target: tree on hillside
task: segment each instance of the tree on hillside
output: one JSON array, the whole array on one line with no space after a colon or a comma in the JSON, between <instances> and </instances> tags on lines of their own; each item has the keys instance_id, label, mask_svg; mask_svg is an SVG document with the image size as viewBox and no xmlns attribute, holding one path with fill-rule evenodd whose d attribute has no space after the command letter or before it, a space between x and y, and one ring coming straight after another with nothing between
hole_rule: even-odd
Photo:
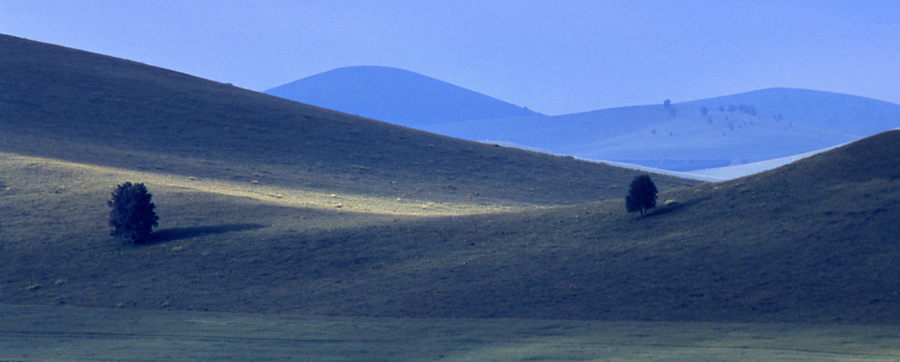
<instances>
[{"instance_id":1,"label":"tree on hillside","mask_svg":"<svg viewBox=\"0 0 900 362\"><path fill-rule=\"evenodd\" d=\"M111 236L128 238L134 243L148 242L152 227L157 226L158 217L154 210L155 206L151 200L152 196L142 183L134 184L127 182L119 186L112 194L112 199L108 201L108 205L111 209L109 223L113 229L110 234Z\"/></svg>"},{"instance_id":2,"label":"tree on hillside","mask_svg":"<svg viewBox=\"0 0 900 362\"><path fill-rule=\"evenodd\" d=\"M675 117L676 115L676 108L671 105L671 101L668 99L666 99L663 104L665 109L667 110L670 116Z\"/></svg>"},{"instance_id":3,"label":"tree on hillside","mask_svg":"<svg viewBox=\"0 0 900 362\"><path fill-rule=\"evenodd\" d=\"M650 176L645 174L646 175L640 175L634 178L630 185L629 193L626 197L626 207L629 213L639 211L643 217L646 211L655 208L657 195L658 191L655 185L650 178Z\"/></svg>"}]
</instances>

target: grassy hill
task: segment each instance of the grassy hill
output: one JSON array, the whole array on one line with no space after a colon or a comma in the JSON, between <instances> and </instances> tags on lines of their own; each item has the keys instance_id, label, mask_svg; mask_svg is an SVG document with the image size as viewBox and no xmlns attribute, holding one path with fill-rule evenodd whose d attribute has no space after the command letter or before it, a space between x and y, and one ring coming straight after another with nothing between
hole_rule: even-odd
<instances>
[{"instance_id":1,"label":"grassy hill","mask_svg":"<svg viewBox=\"0 0 900 362\"><path fill-rule=\"evenodd\" d=\"M293 188L313 189L329 193L346 193L437 202L460 201L507 205L544 205L581 202L621 196L622 190L608 189L609 185L626 185L636 172L572 160L462 141L301 104L141 64L1 35L0 71L4 75L0 80L0 151L123 168L176 174L194 178L230 180ZM668 178L660 180L664 188L681 187L695 182Z\"/></svg>"},{"instance_id":2,"label":"grassy hill","mask_svg":"<svg viewBox=\"0 0 900 362\"><path fill-rule=\"evenodd\" d=\"M895 324L900 273L894 266L900 250L897 244L900 191L896 163L900 158L900 132L892 131L757 176L663 193L660 200L674 200L645 219L624 214L622 200L504 212L477 212L447 216L381 212L362 212L311 205L301 206L284 199L217 192L124 171L83 167L19 157L5 157L3 204L5 242L1 251L4 303L332 315L503 318ZM104 200L116 179L149 179L162 221L155 244L133 248L106 238Z\"/></svg>"},{"instance_id":3,"label":"grassy hill","mask_svg":"<svg viewBox=\"0 0 900 362\"><path fill-rule=\"evenodd\" d=\"M898 324L900 272L897 268L900 203L900 131L886 132L769 172L724 183L705 184L653 175L662 190L659 209L645 219L626 214L622 195L634 172L566 159L460 141L336 113L120 60L4 37L3 73L16 75L2 80L0 163L0 299L1 303L322 315L446 318L506 318ZM105 203L116 183L143 180L153 194L161 221L152 245L128 246L107 236Z\"/></svg>"}]
</instances>

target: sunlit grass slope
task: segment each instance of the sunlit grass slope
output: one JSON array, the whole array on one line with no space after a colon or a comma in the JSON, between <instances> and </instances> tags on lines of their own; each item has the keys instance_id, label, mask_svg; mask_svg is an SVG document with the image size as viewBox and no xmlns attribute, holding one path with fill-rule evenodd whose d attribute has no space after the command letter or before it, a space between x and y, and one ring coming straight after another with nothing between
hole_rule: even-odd
<instances>
[{"instance_id":1,"label":"sunlit grass slope","mask_svg":"<svg viewBox=\"0 0 900 362\"><path fill-rule=\"evenodd\" d=\"M162 181L150 176L13 157L4 158L2 206L4 241L0 255L0 288L5 303L358 316L508 318L888 324L899 324L900 281L898 236L900 232L900 133L894 130L754 177L662 193L658 210L645 219L626 214L622 199L566 206L493 211L472 206L465 211L418 214L425 209L408 208L409 212L357 212L318 203L299 205L271 197ZM108 239L104 203L114 183L137 176L147 179L162 218L155 244L135 247Z\"/></svg>"}]
</instances>

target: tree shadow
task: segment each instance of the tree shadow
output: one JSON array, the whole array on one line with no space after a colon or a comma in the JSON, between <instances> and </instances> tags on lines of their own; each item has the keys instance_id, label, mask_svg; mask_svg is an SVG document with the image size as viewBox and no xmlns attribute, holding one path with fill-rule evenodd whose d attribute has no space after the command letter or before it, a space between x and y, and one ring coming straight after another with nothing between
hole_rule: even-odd
<instances>
[{"instance_id":1,"label":"tree shadow","mask_svg":"<svg viewBox=\"0 0 900 362\"><path fill-rule=\"evenodd\" d=\"M266 225L247 223L245 224L230 224L210 226L204 226L177 228L171 228L159 230L151 234L150 239L145 242L141 243L145 245L169 242L177 240L187 239L202 236L242 231L259 229Z\"/></svg>"}]
</instances>

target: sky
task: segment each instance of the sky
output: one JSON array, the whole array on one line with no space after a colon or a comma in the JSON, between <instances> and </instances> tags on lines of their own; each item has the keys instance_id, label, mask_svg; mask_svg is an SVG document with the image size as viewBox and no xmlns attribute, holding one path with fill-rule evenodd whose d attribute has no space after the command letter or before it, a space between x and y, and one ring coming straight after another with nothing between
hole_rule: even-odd
<instances>
[{"instance_id":1,"label":"sky","mask_svg":"<svg viewBox=\"0 0 900 362\"><path fill-rule=\"evenodd\" d=\"M413 71L552 116L607 108L662 103L666 98L676 103L773 87L802 88L863 96L900 104L900 0L841 0L655 1L632 0L502 1L478 0L427 1L303 0L166 0L144 1L96 0L62 1L40 0L0 0L0 33L141 62L256 91L261 91L336 68L361 65L389 66Z\"/></svg>"}]
</instances>

